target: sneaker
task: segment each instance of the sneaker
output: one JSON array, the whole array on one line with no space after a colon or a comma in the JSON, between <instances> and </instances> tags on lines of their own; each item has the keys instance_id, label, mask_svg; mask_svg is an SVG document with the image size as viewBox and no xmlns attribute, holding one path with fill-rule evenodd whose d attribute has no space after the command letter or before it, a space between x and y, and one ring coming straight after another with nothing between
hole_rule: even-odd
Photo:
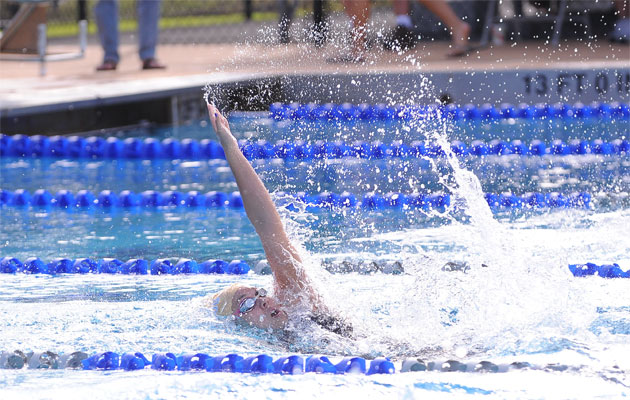
<instances>
[{"instance_id":1,"label":"sneaker","mask_svg":"<svg viewBox=\"0 0 630 400\"><path fill-rule=\"evenodd\" d=\"M397 25L392 32L392 34L387 38L385 40L383 44L384 48L391 51L402 51L410 49L414 47L417 43L418 39L418 35L411 29L407 27L401 25Z\"/></svg>"}]
</instances>

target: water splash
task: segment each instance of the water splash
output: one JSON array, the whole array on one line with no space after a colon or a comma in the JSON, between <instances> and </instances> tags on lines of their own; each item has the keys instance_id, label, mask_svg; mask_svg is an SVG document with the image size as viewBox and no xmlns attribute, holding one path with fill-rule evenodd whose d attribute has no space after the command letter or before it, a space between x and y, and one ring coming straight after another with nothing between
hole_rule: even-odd
<instances>
[{"instance_id":1,"label":"water splash","mask_svg":"<svg viewBox=\"0 0 630 400\"><path fill-rule=\"evenodd\" d=\"M585 258L589 255L573 247L570 251L554 239L555 235L570 235L577 229L572 219L558 228L538 227L535 218L519 221L495 219L483 196L482 184L474 173L463 167L450 149L452 123L436 110L430 110L433 117L420 116L395 129L400 139L407 142L419 139L440 147L445 153L444 160L426 159L432 173L438 176L437 189L451 194L452 206L444 210L404 212L405 222L385 228L376 217L345 209L337 210L332 222L308 211L304 204L295 203L291 197L279 194L274 198L280 207L292 202L292 206L279 208L287 230L305 260L304 267L328 305L351 319L357 333L355 340L345 340L316 329L301 333L291 344L292 348L302 351L376 356L441 355L460 358L472 355L497 356L535 352L552 352L562 348L585 352L582 342L592 340L591 325L597 318L597 304L601 305L601 294L611 289L607 286L593 287L584 282L574 282L565 267L573 252ZM365 79L353 79L352 86L369 91L373 76L359 66L342 67L312 63L323 54L302 41L296 45L267 48L267 58L259 58L260 48L268 42L243 44L231 61L231 69L246 73L256 64L258 71L274 71L286 85L290 76L306 71L334 75L348 70L365 72ZM321 261L326 258L343 259L368 260L381 257L401 260L405 269L404 276L331 275L322 268ZM392 183L402 176L409 177L405 189L414 192L426 191L422 178L425 170L408 163L401 165L399 170L382 170L375 163L365 166L371 169L354 181L364 190L381 190L370 178L387 173ZM427 78L420 75L412 95L387 90L383 97L389 105L411 105L435 102L436 92ZM338 185L358 170L323 161L310 163L307 176L315 177L330 168ZM358 127L341 126L331 137L350 141L358 136L363 140L374 139L379 132L367 132ZM384 64L402 62L403 71L422 73L422 65L412 53L389 59ZM284 122L292 137L312 142L317 136L312 127ZM334 98L340 91L323 80L312 79L308 92L319 92ZM284 174L266 174L280 190L289 192L297 186ZM450 261L467 262L470 268L465 271L445 271L441 266ZM269 88L260 86L251 102L264 102L272 96ZM347 52L347 42L334 39L326 52ZM322 191L321 182L307 177L314 192ZM588 229L592 232L606 231L606 226L595 224ZM383 61L368 55L367 64L374 65ZM341 243L335 252L328 252L331 243ZM220 99L225 93L213 91L209 96ZM269 38L274 35L265 30L258 37ZM352 234L343 229L344 223L353 227ZM542 215L543 223L548 223L548 215ZM295 93L296 99L303 98L303 93ZM291 57L291 66L284 62ZM594 246L604 246L599 240Z\"/></svg>"}]
</instances>

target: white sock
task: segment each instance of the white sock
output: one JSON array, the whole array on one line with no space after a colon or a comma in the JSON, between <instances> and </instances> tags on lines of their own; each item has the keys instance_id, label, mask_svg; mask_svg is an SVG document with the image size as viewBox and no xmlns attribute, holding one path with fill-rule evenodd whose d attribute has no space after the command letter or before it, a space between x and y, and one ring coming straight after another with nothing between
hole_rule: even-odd
<instances>
[{"instance_id":1,"label":"white sock","mask_svg":"<svg viewBox=\"0 0 630 400\"><path fill-rule=\"evenodd\" d=\"M413 26L411 19L409 15L404 14L402 15L397 15L396 18L396 24L402 26L409 28L412 28Z\"/></svg>"}]
</instances>

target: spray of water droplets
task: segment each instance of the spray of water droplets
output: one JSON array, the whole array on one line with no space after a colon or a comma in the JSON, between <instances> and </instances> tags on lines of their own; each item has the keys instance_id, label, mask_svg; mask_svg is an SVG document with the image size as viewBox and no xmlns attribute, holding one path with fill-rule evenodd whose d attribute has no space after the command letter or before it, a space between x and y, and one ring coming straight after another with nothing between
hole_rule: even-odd
<instances>
[{"instance_id":1,"label":"spray of water droplets","mask_svg":"<svg viewBox=\"0 0 630 400\"><path fill-rule=\"evenodd\" d=\"M547 227L553 215L534 216L521 222L496 220L484 198L481 182L476 175L462 166L449 147L453 123L437 110L429 115L417 115L394 127L396 138L407 143L417 140L441 147L445 154L441 160L427 159L417 162L379 162L318 160L302 166L306 175L294 180L283 165L262 177L279 190L275 198L289 234L301 252L308 274L330 307L348 318L355 325L356 340L331 339L322 332L302 332L297 349L334 353L377 355L498 355L555 350L559 341L578 342L593 336L591 329L604 289L574 282L565 268L574 249L552 239L557 233L571 239L580 233L572 221L555 229ZM382 61L373 49L362 65L338 66L317 62L328 56L348 51L350 44L332 33L332 40L324 50L316 49L305 40L294 45L270 47L266 42L245 43L229 62L231 71L250 73L253 68L287 85L295 81L295 77L308 72L313 76L300 78L310 93L320 93L322 98L335 103L343 91L333 78L347 72L358 73L350 82L352 92L391 105L431 104L437 101L431 82L422 73L422 65L414 54L405 54ZM326 211L334 217L308 211L306 206L281 193L302 190L314 192L343 188L348 181L355 190L381 192L385 189L410 193L433 191L451 193L453 203L444 210L406 210L398 223L383 224L379 216L343 208ZM286 137L310 142L323 138L317 129L328 129L325 140L378 140L382 131L332 121L328 127L288 122L277 123L276 130ZM330 259L360 262L382 258L401 261L406 273L398 276L331 275L322 268L322 259ZM396 63L398 70L417 74L418 79L411 91L383 90L374 95L370 88L379 84L378 75L364 68L380 64L384 69ZM269 102L273 95L262 79L248 102ZM209 84L206 97L219 103L229 94ZM372 178L386 174L391 188L379 187ZM463 270L449 271L442 267L452 260L466 266ZM605 231L609 228L593 221L590 232ZM578 218L593 219L588 213L568 211ZM262 31L258 38L272 38L276 32ZM253 134L254 139L270 132L266 124L265 129ZM303 93L295 92L293 100L304 101ZM372 30L368 33L381 38L385 33ZM305 29L299 37L309 38ZM578 311L574 306L576 301L582 305ZM544 219L540 230L537 218ZM357 103L363 99L344 99Z\"/></svg>"}]
</instances>

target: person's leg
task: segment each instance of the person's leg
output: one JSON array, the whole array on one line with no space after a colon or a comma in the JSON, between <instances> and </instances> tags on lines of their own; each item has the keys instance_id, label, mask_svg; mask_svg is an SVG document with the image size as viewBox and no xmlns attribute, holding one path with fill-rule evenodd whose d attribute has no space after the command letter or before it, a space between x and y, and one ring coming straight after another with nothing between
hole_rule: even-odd
<instances>
[{"instance_id":1,"label":"person's leg","mask_svg":"<svg viewBox=\"0 0 630 400\"><path fill-rule=\"evenodd\" d=\"M119 63L118 45L119 41L118 32L118 0L100 0L95 7L94 10L100 41L104 51L104 61L103 66L108 62L113 63L115 69L115 64Z\"/></svg>"},{"instance_id":2,"label":"person's leg","mask_svg":"<svg viewBox=\"0 0 630 400\"><path fill-rule=\"evenodd\" d=\"M161 0L137 0L137 6L138 31L139 41L139 55L145 69L157 68L164 67L155 61L155 51L158 39L158 25L160 14Z\"/></svg>"},{"instance_id":3,"label":"person's leg","mask_svg":"<svg viewBox=\"0 0 630 400\"><path fill-rule=\"evenodd\" d=\"M353 25L353 29L352 33L353 45L352 56L359 58L366 48L365 43L366 41L367 25L370 15L370 0L344 0L343 4L346 12L352 21Z\"/></svg>"},{"instance_id":4,"label":"person's leg","mask_svg":"<svg viewBox=\"0 0 630 400\"><path fill-rule=\"evenodd\" d=\"M278 0L279 12L280 16L278 24L279 32L279 40L281 44L288 44L290 41L290 37L289 33L291 24L294 16L294 12L295 6L294 0Z\"/></svg>"},{"instance_id":5,"label":"person's leg","mask_svg":"<svg viewBox=\"0 0 630 400\"><path fill-rule=\"evenodd\" d=\"M629 18L630 18L630 1L628 0L615 0L615 6L616 10L618 13L618 18L622 19Z\"/></svg>"},{"instance_id":6,"label":"person's leg","mask_svg":"<svg viewBox=\"0 0 630 400\"><path fill-rule=\"evenodd\" d=\"M384 47L389 50L400 51L414 47L417 43L418 37L414 32L414 27L409 12L409 0L393 0L393 10L396 17L396 26L389 37L384 42Z\"/></svg>"},{"instance_id":7,"label":"person's leg","mask_svg":"<svg viewBox=\"0 0 630 400\"><path fill-rule=\"evenodd\" d=\"M453 46L453 55L466 49L468 45L470 30L470 26L456 15L453 10L447 2L443 0L417 0L431 12L439 18L449 29L451 33L451 38Z\"/></svg>"},{"instance_id":8,"label":"person's leg","mask_svg":"<svg viewBox=\"0 0 630 400\"><path fill-rule=\"evenodd\" d=\"M412 23L411 19L409 15L409 0L393 0L393 10L396 17L396 21L397 25L406 27L412 29Z\"/></svg>"}]
</instances>

